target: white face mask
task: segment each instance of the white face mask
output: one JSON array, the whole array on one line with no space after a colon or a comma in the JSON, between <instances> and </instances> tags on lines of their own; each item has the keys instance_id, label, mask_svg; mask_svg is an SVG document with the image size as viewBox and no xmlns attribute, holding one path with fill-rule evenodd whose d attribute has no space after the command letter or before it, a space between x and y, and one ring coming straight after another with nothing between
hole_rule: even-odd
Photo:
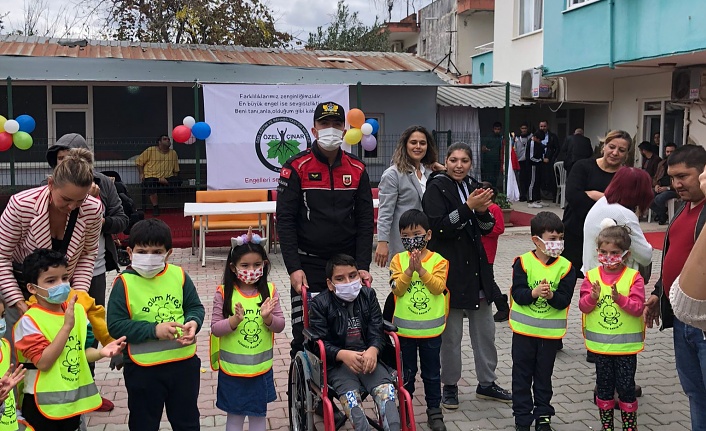
<instances>
[{"instance_id":1,"label":"white face mask","mask_svg":"<svg viewBox=\"0 0 706 431\"><path fill-rule=\"evenodd\" d=\"M357 297L361 289L361 280L357 279L349 283L334 284L335 288L335 295L342 300L346 302L350 302L354 301Z\"/></svg>"},{"instance_id":2,"label":"white face mask","mask_svg":"<svg viewBox=\"0 0 706 431\"><path fill-rule=\"evenodd\" d=\"M165 255L157 254L142 254L132 253L131 260L131 267L143 277L146 278L153 278L162 271L163 271L166 265L165 260Z\"/></svg>"},{"instance_id":3,"label":"white face mask","mask_svg":"<svg viewBox=\"0 0 706 431\"><path fill-rule=\"evenodd\" d=\"M343 131L335 128L328 128L324 129L318 130L318 135L317 142L321 149L328 151L335 151L342 145L343 141Z\"/></svg>"}]
</instances>

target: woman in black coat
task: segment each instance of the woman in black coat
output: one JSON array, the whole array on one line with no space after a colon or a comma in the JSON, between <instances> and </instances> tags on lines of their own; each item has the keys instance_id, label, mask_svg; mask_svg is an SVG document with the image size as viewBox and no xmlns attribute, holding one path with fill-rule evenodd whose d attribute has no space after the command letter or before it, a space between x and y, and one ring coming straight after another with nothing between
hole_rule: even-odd
<instances>
[{"instance_id":1,"label":"woman in black coat","mask_svg":"<svg viewBox=\"0 0 706 431\"><path fill-rule=\"evenodd\" d=\"M449 409L458 408L458 382L461 376L461 344L464 314L469 320L469 330L474 354L475 368L479 383L476 392L478 397L510 402L511 394L496 384L497 350L495 346L495 324L490 303L498 292L494 292L493 276L481 240L481 235L490 233L495 222L488 208L491 203L492 191L480 188L476 180L468 176L472 162L471 148L466 143L455 143L448 148L445 172L432 175L427 185L422 204L424 211L429 218L433 234L427 248L440 254L449 261L447 287L450 297L450 308L442 338L441 360L442 366L441 378L443 385L442 405Z\"/></svg>"}]
</instances>

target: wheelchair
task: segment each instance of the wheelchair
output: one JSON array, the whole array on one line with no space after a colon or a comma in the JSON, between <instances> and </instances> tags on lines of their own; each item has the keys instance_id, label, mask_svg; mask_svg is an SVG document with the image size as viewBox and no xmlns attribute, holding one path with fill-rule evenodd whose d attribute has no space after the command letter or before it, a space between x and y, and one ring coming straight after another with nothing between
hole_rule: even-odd
<instances>
[{"instance_id":1,"label":"wheelchair","mask_svg":"<svg viewBox=\"0 0 706 431\"><path fill-rule=\"evenodd\" d=\"M327 364L323 341L318 339L309 329L307 290L303 285L301 294L302 300L305 343L303 351L297 353L290 366L288 386L288 404L290 431L312 431L317 429L315 421L315 412L317 405L322 404L324 431L336 431L338 427L334 419L333 400L339 397L327 383ZM395 326L384 320L384 329L387 336L387 342L379 356L380 360L393 370L392 376L397 395L398 407L402 431L416 431L411 395L403 386L403 374L400 348ZM382 417L372 418L366 415L368 422L374 430L383 431ZM364 401L368 394L361 390L361 396Z\"/></svg>"}]
</instances>

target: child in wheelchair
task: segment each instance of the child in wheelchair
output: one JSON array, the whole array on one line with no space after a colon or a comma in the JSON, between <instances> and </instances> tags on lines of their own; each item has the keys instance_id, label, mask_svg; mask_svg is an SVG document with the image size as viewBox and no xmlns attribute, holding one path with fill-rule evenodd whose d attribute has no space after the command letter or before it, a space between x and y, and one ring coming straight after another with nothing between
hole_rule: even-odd
<instances>
[{"instance_id":1,"label":"child in wheelchair","mask_svg":"<svg viewBox=\"0 0 706 431\"><path fill-rule=\"evenodd\" d=\"M365 431L371 429L362 407L362 391L371 394L383 422L383 426L386 431L400 431L400 417L395 401L396 396L391 369L383 363L378 361L378 355L382 352L386 338L383 328L382 313L373 288L363 288L355 260L348 255L336 255L330 259L326 266L326 273L328 290L319 294L311 301L309 311L309 327L311 332L323 341L328 367L328 383L337 395L347 416L356 431Z\"/></svg>"}]
</instances>

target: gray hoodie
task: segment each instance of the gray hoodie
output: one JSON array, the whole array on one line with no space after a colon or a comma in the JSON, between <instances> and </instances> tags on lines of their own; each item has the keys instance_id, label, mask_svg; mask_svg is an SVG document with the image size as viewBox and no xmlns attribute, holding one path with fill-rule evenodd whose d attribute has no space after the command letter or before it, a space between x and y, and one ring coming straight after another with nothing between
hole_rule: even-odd
<instances>
[{"instance_id":1,"label":"gray hoodie","mask_svg":"<svg viewBox=\"0 0 706 431\"><path fill-rule=\"evenodd\" d=\"M119 269L117 255L117 250L111 236L113 234L118 234L126 229L129 221L127 215L123 212L122 202L111 179L102 173L94 171L94 181L100 188L100 198L104 206L104 217L105 221L101 231L105 240L106 254L106 270ZM56 143L47 150L46 157L47 161L52 168L55 168L57 164L57 156L59 151L75 148L80 148L89 149L85 140L80 134L74 133L64 135L58 139ZM45 179L41 184L47 184Z\"/></svg>"}]
</instances>

